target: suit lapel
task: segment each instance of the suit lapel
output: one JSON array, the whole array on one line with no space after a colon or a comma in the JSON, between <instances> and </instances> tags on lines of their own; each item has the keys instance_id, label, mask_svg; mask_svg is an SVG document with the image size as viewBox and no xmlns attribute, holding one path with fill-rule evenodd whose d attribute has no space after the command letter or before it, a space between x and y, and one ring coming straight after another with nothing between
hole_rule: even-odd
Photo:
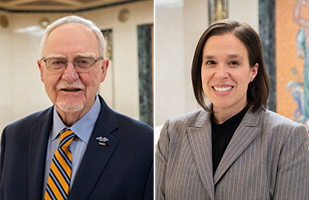
<instances>
[{"instance_id":1,"label":"suit lapel","mask_svg":"<svg viewBox=\"0 0 309 200\"><path fill-rule=\"evenodd\" d=\"M118 128L118 125L115 113L109 108L100 96L101 106L101 111L99 116L89 140L85 153L69 195L69 199L88 199L98 180L116 148L118 141L118 139L112 135L113 131ZM100 145L96 138L99 137L105 137L109 139L106 146L104 145Z\"/></svg>"},{"instance_id":2,"label":"suit lapel","mask_svg":"<svg viewBox=\"0 0 309 200\"><path fill-rule=\"evenodd\" d=\"M214 179L215 185L225 173L235 161L250 144L252 141L260 131L260 129L257 125L262 114L264 110L263 108L259 110L254 113L252 113L250 109L249 109L234 134L228 146L225 151L214 176Z\"/></svg>"},{"instance_id":3,"label":"suit lapel","mask_svg":"<svg viewBox=\"0 0 309 200\"><path fill-rule=\"evenodd\" d=\"M213 174L212 153L211 130L211 126L209 118L210 114L202 110L196 121L193 127L187 127L187 134L189 141L190 146L194 159L195 165L202 181L206 189L208 196L209 194L209 199L214 199L214 187Z\"/></svg>"},{"instance_id":4,"label":"suit lapel","mask_svg":"<svg viewBox=\"0 0 309 200\"><path fill-rule=\"evenodd\" d=\"M48 139L52 124L52 108L50 108L43 112L38 118L38 124L31 129L29 143L28 170L28 183L29 199L38 200L42 199L43 189L43 185L45 168L46 158L46 154Z\"/></svg>"}]
</instances>

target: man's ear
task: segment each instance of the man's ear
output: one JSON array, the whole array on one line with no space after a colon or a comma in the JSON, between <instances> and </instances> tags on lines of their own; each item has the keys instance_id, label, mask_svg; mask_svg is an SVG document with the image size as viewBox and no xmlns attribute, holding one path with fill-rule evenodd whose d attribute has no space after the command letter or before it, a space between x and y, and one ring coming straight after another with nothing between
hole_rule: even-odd
<instances>
[{"instance_id":1,"label":"man's ear","mask_svg":"<svg viewBox=\"0 0 309 200\"><path fill-rule=\"evenodd\" d=\"M107 58L103 59L103 61L101 67L102 71L101 78L100 82L103 82L105 79L107 74L107 70L109 65L109 60L110 59Z\"/></svg>"},{"instance_id":2,"label":"man's ear","mask_svg":"<svg viewBox=\"0 0 309 200\"><path fill-rule=\"evenodd\" d=\"M43 63L42 59L38 59L37 62L40 72L41 81L44 83L43 72Z\"/></svg>"}]
</instances>

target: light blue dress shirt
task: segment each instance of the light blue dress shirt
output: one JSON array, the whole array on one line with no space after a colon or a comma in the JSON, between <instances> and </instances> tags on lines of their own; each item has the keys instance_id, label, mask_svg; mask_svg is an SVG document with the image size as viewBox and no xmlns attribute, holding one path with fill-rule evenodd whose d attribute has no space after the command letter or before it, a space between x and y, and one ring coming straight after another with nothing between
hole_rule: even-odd
<instances>
[{"instance_id":1,"label":"light blue dress shirt","mask_svg":"<svg viewBox=\"0 0 309 200\"><path fill-rule=\"evenodd\" d=\"M53 125L50 134L48 143L46 159L45 172L43 191L43 196L44 198L48 178L51 164L53 156L58 147L60 136L60 132L65 128L71 129L76 135L75 139L71 142L70 147L72 154L72 172L70 188L72 186L84 154L91 134L95 123L99 115L101 109L101 105L98 96L96 96L95 102L90 110L78 121L71 127L66 127L62 121L55 108L55 106L53 110Z\"/></svg>"}]
</instances>

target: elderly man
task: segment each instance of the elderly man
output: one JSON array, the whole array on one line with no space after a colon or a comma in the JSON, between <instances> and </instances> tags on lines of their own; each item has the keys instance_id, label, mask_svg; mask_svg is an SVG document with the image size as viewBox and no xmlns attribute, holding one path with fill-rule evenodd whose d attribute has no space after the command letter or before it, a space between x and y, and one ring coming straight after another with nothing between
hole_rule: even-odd
<instances>
[{"instance_id":1,"label":"elderly man","mask_svg":"<svg viewBox=\"0 0 309 200\"><path fill-rule=\"evenodd\" d=\"M75 16L60 18L48 27L41 43L41 50L42 58L37 61L40 71L41 79L45 86L46 92L54 106L28 116L9 125L3 131L1 143L0 182L0 200L27 199L33 200L50 199L93 200L104 199L112 200L137 199L153 199L153 129L145 124L118 113L109 108L101 96L96 94L100 84L105 79L109 62L105 55L105 42L101 32L91 21Z\"/></svg>"}]
</instances>

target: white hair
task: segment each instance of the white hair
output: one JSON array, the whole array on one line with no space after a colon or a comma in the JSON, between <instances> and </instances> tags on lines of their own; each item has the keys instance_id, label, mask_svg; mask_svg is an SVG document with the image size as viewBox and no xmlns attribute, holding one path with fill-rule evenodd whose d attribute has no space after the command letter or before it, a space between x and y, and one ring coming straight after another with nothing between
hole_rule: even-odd
<instances>
[{"instance_id":1,"label":"white hair","mask_svg":"<svg viewBox=\"0 0 309 200\"><path fill-rule=\"evenodd\" d=\"M67 16L59 19L50 24L46 29L46 30L41 41L41 45L40 50L42 57L43 49L44 51L46 41L49 35L53 30L62 25L69 23L76 23L84 25L88 27L95 33L98 43L98 45L100 56L103 56L104 59L106 55L106 43L104 39L103 35L101 31L92 21L85 19L81 17L72 15L73 16Z\"/></svg>"}]
</instances>

